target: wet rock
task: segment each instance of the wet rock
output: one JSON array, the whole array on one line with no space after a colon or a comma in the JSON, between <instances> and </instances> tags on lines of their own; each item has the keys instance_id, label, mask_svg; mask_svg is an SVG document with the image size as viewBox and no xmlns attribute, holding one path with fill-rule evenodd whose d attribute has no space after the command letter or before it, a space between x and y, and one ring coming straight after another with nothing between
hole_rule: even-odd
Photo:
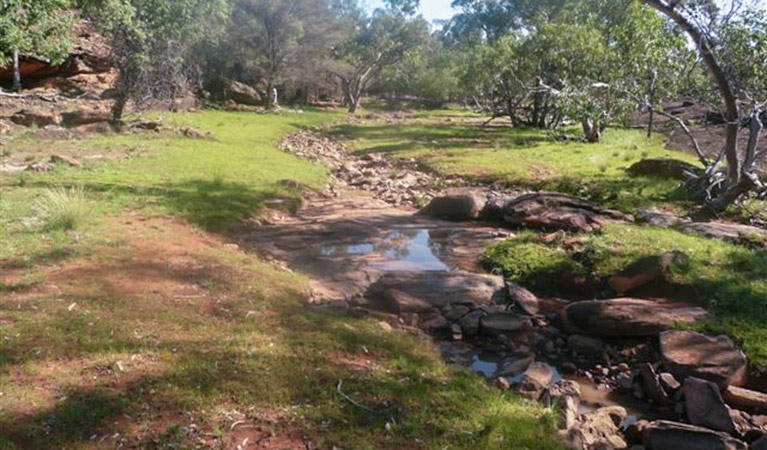
<instances>
[{"instance_id":1,"label":"wet rock","mask_svg":"<svg viewBox=\"0 0 767 450\"><path fill-rule=\"evenodd\" d=\"M440 197L433 198L429 204L419 212L422 214L445 219L459 221L465 221L477 219L485 206L486 200L485 195L465 190L452 192Z\"/></svg>"},{"instance_id":2,"label":"wet rock","mask_svg":"<svg viewBox=\"0 0 767 450\"><path fill-rule=\"evenodd\" d=\"M391 288L384 291L382 296L386 310L396 314L409 313L422 313L431 309L433 306L424 300L396 289Z\"/></svg>"},{"instance_id":3,"label":"wet rock","mask_svg":"<svg viewBox=\"0 0 767 450\"><path fill-rule=\"evenodd\" d=\"M470 336L474 336L478 334L479 330L480 322L481 318L486 314L481 310L477 310L467 314L461 319L459 323L464 335Z\"/></svg>"},{"instance_id":4,"label":"wet rock","mask_svg":"<svg viewBox=\"0 0 767 450\"><path fill-rule=\"evenodd\" d=\"M572 333L614 337L627 336L651 336L680 324L691 324L705 317L706 311L702 308L685 303L662 300L652 300L623 298L621 299L581 301L568 304L563 310L561 317L564 328L567 332Z\"/></svg>"},{"instance_id":5,"label":"wet rock","mask_svg":"<svg viewBox=\"0 0 767 450\"><path fill-rule=\"evenodd\" d=\"M721 392L725 402L734 408L753 411L767 412L767 394L760 392L734 386L729 386Z\"/></svg>"},{"instance_id":6,"label":"wet rock","mask_svg":"<svg viewBox=\"0 0 767 450\"><path fill-rule=\"evenodd\" d=\"M575 334L568 337L567 344L570 349L581 355L594 357L598 357L603 354L605 347L604 343L601 339L582 335Z\"/></svg>"},{"instance_id":7,"label":"wet rock","mask_svg":"<svg viewBox=\"0 0 767 450\"><path fill-rule=\"evenodd\" d=\"M369 287L366 296L371 299L378 299L388 289L395 289L421 299L435 306L441 306L466 300L481 304L496 300L500 301L505 297L503 277L494 275L478 274L460 271L448 272L407 272L401 271L387 273Z\"/></svg>"},{"instance_id":8,"label":"wet rock","mask_svg":"<svg viewBox=\"0 0 767 450\"><path fill-rule=\"evenodd\" d=\"M655 402L660 405L665 405L669 403L669 398L662 386L651 364L645 363L640 366L639 374L642 382L643 391L646 395Z\"/></svg>"},{"instance_id":9,"label":"wet rock","mask_svg":"<svg viewBox=\"0 0 767 450\"><path fill-rule=\"evenodd\" d=\"M618 274L611 277L608 281L610 288L619 293L625 293L630 292L651 282L663 276L672 265L682 263L687 258L682 252L669 252L664 254L642 258L631 264L625 268Z\"/></svg>"},{"instance_id":10,"label":"wet rock","mask_svg":"<svg viewBox=\"0 0 767 450\"><path fill-rule=\"evenodd\" d=\"M112 121L112 116L110 112L96 109L83 109L61 112L61 124L66 127L72 128L97 123L104 123Z\"/></svg>"},{"instance_id":11,"label":"wet rock","mask_svg":"<svg viewBox=\"0 0 767 450\"><path fill-rule=\"evenodd\" d=\"M681 388L681 384L677 380L672 374L667 372L662 372L664 373L660 373L658 377L661 385L666 392L670 395L674 394Z\"/></svg>"},{"instance_id":12,"label":"wet rock","mask_svg":"<svg viewBox=\"0 0 767 450\"><path fill-rule=\"evenodd\" d=\"M497 375L513 377L522 374L535 360L535 356L531 354L525 354L512 357L506 358L500 362L498 366Z\"/></svg>"},{"instance_id":13,"label":"wet rock","mask_svg":"<svg viewBox=\"0 0 767 450\"><path fill-rule=\"evenodd\" d=\"M644 445L653 450L743 450L747 448L745 443L725 433L711 430L702 427L670 421L653 421L646 426L644 434Z\"/></svg>"},{"instance_id":14,"label":"wet rock","mask_svg":"<svg viewBox=\"0 0 767 450\"><path fill-rule=\"evenodd\" d=\"M512 282L507 282L507 290L511 303L516 305L524 312L529 315L537 315L539 311L539 301L536 295L523 287Z\"/></svg>"},{"instance_id":15,"label":"wet rock","mask_svg":"<svg viewBox=\"0 0 767 450\"><path fill-rule=\"evenodd\" d=\"M554 374L553 370L548 364L541 362L535 362L529 366L523 374L517 387L519 393L528 398L535 400L539 400L544 391L548 388L552 381Z\"/></svg>"},{"instance_id":16,"label":"wet rock","mask_svg":"<svg viewBox=\"0 0 767 450\"><path fill-rule=\"evenodd\" d=\"M494 336L526 330L531 328L532 324L528 318L512 313L494 313L483 317L480 321L480 332L487 335Z\"/></svg>"},{"instance_id":17,"label":"wet rock","mask_svg":"<svg viewBox=\"0 0 767 450\"><path fill-rule=\"evenodd\" d=\"M12 122L22 126L31 127L35 126L40 128L51 125L58 125L60 122L60 117L52 110L47 111L40 109L22 109L12 115L10 119Z\"/></svg>"},{"instance_id":18,"label":"wet rock","mask_svg":"<svg viewBox=\"0 0 767 450\"><path fill-rule=\"evenodd\" d=\"M728 409L723 400L718 387L714 383L693 377L689 377L685 379L683 389L685 400L685 410L687 417L691 424L726 432L731 434L735 432L736 428Z\"/></svg>"},{"instance_id":19,"label":"wet rock","mask_svg":"<svg viewBox=\"0 0 767 450\"><path fill-rule=\"evenodd\" d=\"M625 441L620 437L619 433L623 423L627 417L627 411L623 408L618 406L602 407L594 411L583 414L578 417L574 425L568 430L567 437L568 444L573 448L586 449L602 448L617 449L624 449L628 447Z\"/></svg>"},{"instance_id":20,"label":"wet rock","mask_svg":"<svg viewBox=\"0 0 767 450\"><path fill-rule=\"evenodd\" d=\"M644 175L683 180L703 174L703 170L699 167L686 162L675 159L667 158L645 158L635 163L626 170L632 176Z\"/></svg>"},{"instance_id":21,"label":"wet rock","mask_svg":"<svg viewBox=\"0 0 767 450\"><path fill-rule=\"evenodd\" d=\"M544 192L536 192L519 196L507 202L503 209L504 220L511 225L538 228L562 229L576 231L591 231L598 228L607 223L626 221L633 221L632 217L619 212L603 208L596 204L580 198L558 193Z\"/></svg>"},{"instance_id":22,"label":"wet rock","mask_svg":"<svg viewBox=\"0 0 767 450\"><path fill-rule=\"evenodd\" d=\"M667 331L660 334L660 350L664 367L678 379L682 379L692 376L715 382L721 389L728 385L743 386L747 380L747 361L745 355L735 347L734 343L726 336L711 337L692 331Z\"/></svg>"}]
</instances>

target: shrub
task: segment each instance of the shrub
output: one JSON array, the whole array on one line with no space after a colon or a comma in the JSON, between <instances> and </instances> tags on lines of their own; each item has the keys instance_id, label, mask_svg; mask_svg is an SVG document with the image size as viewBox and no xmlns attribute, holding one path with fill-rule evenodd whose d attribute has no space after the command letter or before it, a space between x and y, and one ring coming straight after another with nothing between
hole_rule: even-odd
<instances>
[{"instance_id":1,"label":"shrub","mask_svg":"<svg viewBox=\"0 0 767 450\"><path fill-rule=\"evenodd\" d=\"M46 230L70 230L75 229L81 226L89 219L93 211L92 207L86 198L82 187L75 187L68 189L61 187L46 190L41 198L36 201L36 209L39 215L44 222Z\"/></svg>"}]
</instances>

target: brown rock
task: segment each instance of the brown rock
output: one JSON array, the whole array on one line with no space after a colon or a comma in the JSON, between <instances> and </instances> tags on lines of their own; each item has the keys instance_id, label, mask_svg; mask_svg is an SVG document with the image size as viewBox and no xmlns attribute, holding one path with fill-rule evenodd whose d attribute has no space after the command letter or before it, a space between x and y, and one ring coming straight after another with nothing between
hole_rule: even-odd
<instances>
[{"instance_id":1,"label":"brown rock","mask_svg":"<svg viewBox=\"0 0 767 450\"><path fill-rule=\"evenodd\" d=\"M749 450L767 450L767 436L762 436L751 444L749 448Z\"/></svg>"},{"instance_id":2,"label":"brown rock","mask_svg":"<svg viewBox=\"0 0 767 450\"><path fill-rule=\"evenodd\" d=\"M620 299L581 301L568 304L563 310L561 316L565 330L571 333L585 334L601 336L651 336L680 324L691 324L705 317L706 311L702 308L685 303L662 300L652 300L624 298Z\"/></svg>"},{"instance_id":3,"label":"brown rock","mask_svg":"<svg viewBox=\"0 0 767 450\"><path fill-rule=\"evenodd\" d=\"M464 335L471 336L478 335L481 318L486 314L480 310L476 310L464 316L459 322Z\"/></svg>"},{"instance_id":4,"label":"brown rock","mask_svg":"<svg viewBox=\"0 0 767 450\"><path fill-rule=\"evenodd\" d=\"M54 154L50 156L49 161L54 164L65 164L74 167L80 168L83 165L79 161L72 157L65 155L58 154Z\"/></svg>"},{"instance_id":5,"label":"brown rock","mask_svg":"<svg viewBox=\"0 0 767 450\"><path fill-rule=\"evenodd\" d=\"M429 303L419 298L393 288L385 290L382 296L386 310L395 314L410 313L421 313L430 310L433 306Z\"/></svg>"},{"instance_id":6,"label":"brown rock","mask_svg":"<svg viewBox=\"0 0 767 450\"><path fill-rule=\"evenodd\" d=\"M670 395L674 394L681 388L681 384L677 380L672 374L667 372L663 372L658 375L660 383L666 392Z\"/></svg>"},{"instance_id":7,"label":"brown rock","mask_svg":"<svg viewBox=\"0 0 767 450\"><path fill-rule=\"evenodd\" d=\"M669 398L662 386L655 371L650 363L645 363L640 366L639 372L642 382L642 386L644 391L647 396L660 405L665 405L669 403Z\"/></svg>"},{"instance_id":8,"label":"brown rock","mask_svg":"<svg viewBox=\"0 0 767 450\"><path fill-rule=\"evenodd\" d=\"M478 193L464 190L452 192L440 197L436 197L424 208L419 213L445 219L459 221L464 221L477 219L486 202L486 197Z\"/></svg>"},{"instance_id":9,"label":"brown rock","mask_svg":"<svg viewBox=\"0 0 767 450\"><path fill-rule=\"evenodd\" d=\"M723 399L729 405L735 408L752 411L758 411L763 413L767 413L767 394L760 392L729 385L722 393Z\"/></svg>"},{"instance_id":10,"label":"brown rock","mask_svg":"<svg viewBox=\"0 0 767 450\"><path fill-rule=\"evenodd\" d=\"M624 221L633 221L633 217L619 212L603 208L596 204L580 198L558 193L544 192L536 192L519 196L507 202L503 208L504 221L512 225L539 228L545 228L578 231L590 231L600 228L603 224Z\"/></svg>"},{"instance_id":11,"label":"brown rock","mask_svg":"<svg viewBox=\"0 0 767 450\"><path fill-rule=\"evenodd\" d=\"M624 408L617 406L611 406L602 408L580 415L567 434L567 440L571 448L581 448L585 449L600 448L618 448L623 449L627 448L627 444L619 436L620 429L628 414ZM597 447L605 443L609 443L612 447Z\"/></svg>"},{"instance_id":12,"label":"brown rock","mask_svg":"<svg viewBox=\"0 0 767 450\"><path fill-rule=\"evenodd\" d=\"M528 315L537 315L539 311L539 301L536 295L523 287L512 282L507 282L507 289L510 301L517 306Z\"/></svg>"},{"instance_id":13,"label":"brown rock","mask_svg":"<svg viewBox=\"0 0 767 450\"><path fill-rule=\"evenodd\" d=\"M618 274L611 277L608 281L610 288L619 293L625 293L630 292L651 282L663 276L666 271L674 264L682 263L686 257L680 252L669 252L661 255L645 257L631 264L625 268Z\"/></svg>"},{"instance_id":14,"label":"brown rock","mask_svg":"<svg viewBox=\"0 0 767 450\"><path fill-rule=\"evenodd\" d=\"M554 373L552 368L548 364L541 362L535 362L529 366L523 374L516 389L525 397L535 400L539 400L544 391L551 385Z\"/></svg>"},{"instance_id":15,"label":"brown rock","mask_svg":"<svg viewBox=\"0 0 767 450\"><path fill-rule=\"evenodd\" d=\"M642 175L655 176L680 180L684 180L691 176L702 174L703 170L701 168L686 162L669 158L645 158L635 163L626 170L632 176Z\"/></svg>"},{"instance_id":16,"label":"brown rock","mask_svg":"<svg viewBox=\"0 0 767 450\"><path fill-rule=\"evenodd\" d=\"M685 412L691 424L708 428L719 431L723 431L731 434L736 432L736 428L728 409L723 400L717 385L711 382L694 377L689 377L685 379L683 389L685 400Z\"/></svg>"},{"instance_id":17,"label":"brown rock","mask_svg":"<svg viewBox=\"0 0 767 450\"><path fill-rule=\"evenodd\" d=\"M644 445L653 450L743 450L747 448L745 443L732 437L727 434L692 425L668 421L657 421L649 423L645 428L644 435Z\"/></svg>"},{"instance_id":18,"label":"brown rock","mask_svg":"<svg viewBox=\"0 0 767 450\"><path fill-rule=\"evenodd\" d=\"M499 389L505 391L510 389L511 385L509 381L504 377L497 377L494 381L494 385Z\"/></svg>"},{"instance_id":19,"label":"brown rock","mask_svg":"<svg viewBox=\"0 0 767 450\"><path fill-rule=\"evenodd\" d=\"M535 356L531 354L525 354L514 357L507 358L500 362L498 366L497 375L502 376L516 376L522 374L535 360Z\"/></svg>"},{"instance_id":20,"label":"brown rock","mask_svg":"<svg viewBox=\"0 0 767 450\"><path fill-rule=\"evenodd\" d=\"M677 227L680 231L701 235L705 237L738 243L744 240L752 240L754 236L760 238L767 241L767 230L754 226L741 224L722 222L691 222L682 224Z\"/></svg>"},{"instance_id":21,"label":"brown rock","mask_svg":"<svg viewBox=\"0 0 767 450\"><path fill-rule=\"evenodd\" d=\"M241 104L253 106L258 106L262 104L261 96L256 89L243 83L232 80L230 80L225 87L225 91L227 98Z\"/></svg>"},{"instance_id":22,"label":"brown rock","mask_svg":"<svg viewBox=\"0 0 767 450\"><path fill-rule=\"evenodd\" d=\"M494 313L483 317L480 321L480 331L481 333L493 336L521 331L531 328L531 323L529 319L514 313Z\"/></svg>"},{"instance_id":23,"label":"brown rock","mask_svg":"<svg viewBox=\"0 0 767 450\"><path fill-rule=\"evenodd\" d=\"M741 386L747 382L747 361L745 355L737 349L732 341L725 336L712 337L691 331L667 331L660 334L660 348L664 367L678 379L682 379L693 376L714 382L722 389L728 385Z\"/></svg>"},{"instance_id":24,"label":"brown rock","mask_svg":"<svg viewBox=\"0 0 767 450\"><path fill-rule=\"evenodd\" d=\"M28 127L36 126L40 128L51 125L57 125L61 122L59 116L53 111L46 111L35 109L22 109L11 116L11 122Z\"/></svg>"},{"instance_id":25,"label":"brown rock","mask_svg":"<svg viewBox=\"0 0 767 450\"><path fill-rule=\"evenodd\" d=\"M111 112L94 109L78 109L71 111L66 111L61 113L61 124L66 127L77 127L97 123L111 122L112 118Z\"/></svg>"},{"instance_id":26,"label":"brown rock","mask_svg":"<svg viewBox=\"0 0 767 450\"><path fill-rule=\"evenodd\" d=\"M602 355L605 347L604 343L601 339L587 336L577 335L578 334L569 336L567 342L569 348L579 354L587 356L594 356L598 357Z\"/></svg>"}]
</instances>

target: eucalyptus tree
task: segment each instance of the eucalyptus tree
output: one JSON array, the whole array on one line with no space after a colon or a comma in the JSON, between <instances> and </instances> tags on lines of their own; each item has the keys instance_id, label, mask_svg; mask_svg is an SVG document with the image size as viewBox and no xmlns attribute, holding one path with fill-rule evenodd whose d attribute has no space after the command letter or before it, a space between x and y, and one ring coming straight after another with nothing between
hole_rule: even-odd
<instances>
[{"instance_id":1,"label":"eucalyptus tree","mask_svg":"<svg viewBox=\"0 0 767 450\"><path fill-rule=\"evenodd\" d=\"M740 0L731 0L724 5L713 0L700 0L693 2L683 2L663 0L641 0L646 4L663 14L687 34L698 50L699 56L709 73L723 105L723 115L725 123L725 145L715 159L701 158L706 168L703 176L692 179L689 184L704 202L709 212L716 214L722 211L745 194L755 191L762 196L767 195L767 187L759 178L756 167L760 156L757 149L764 123L767 92L764 81L767 71L761 62L767 53L767 22L763 11L757 4ZM742 128L748 129L748 140L745 151L740 151L738 140ZM727 161L726 174L716 170L723 159ZM694 147L700 148L694 138L690 135Z\"/></svg>"},{"instance_id":2,"label":"eucalyptus tree","mask_svg":"<svg viewBox=\"0 0 767 450\"><path fill-rule=\"evenodd\" d=\"M19 54L27 53L49 59L52 64L58 64L64 61L67 57L72 44L72 32L76 17L70 0L4 0L0 5L0 59L0 63L12 62L13 70L13 89L16 93L22 89Z\"/></svg>"},{"instance_id":3,"label":"eucalyptus tree","mask_svg":"<svg viewBox=\"0 0 767 450\"><path fill-rule=\"evenodd\" d=\"M403 10L396 6L376 9L370 16L357 14L350 18L350 37L342 43L334 47L333 54L335 64L329 71L340 80L344 91L344 101L350 113L354 113L360 105L362 96L369 84L380 74L383 69L399 62L411 51L423 45L428 39L428 24L422 17L409 14L413 7L407 7Z\"/></svg>"}]
</instances>

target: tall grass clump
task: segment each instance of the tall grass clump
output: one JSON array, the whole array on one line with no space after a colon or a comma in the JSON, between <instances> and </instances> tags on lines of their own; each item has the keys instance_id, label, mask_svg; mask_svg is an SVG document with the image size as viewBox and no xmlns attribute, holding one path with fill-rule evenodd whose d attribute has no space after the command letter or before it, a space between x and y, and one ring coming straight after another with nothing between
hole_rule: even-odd
<instances>
[{"instance_id":1,"label":"tall grass clump","mask_svg":"<svg viewBox=\"0 0 767 450\"><path fill-rule=\"evenodd\" d=\"M93 215L93 207L86 198L82 187L73 187L68 189L61 187L46 189L41 198L37 200L35 205L39 216L44 222L46 230L72 230L81 227Z\"/></svg>"}]
</instances>

